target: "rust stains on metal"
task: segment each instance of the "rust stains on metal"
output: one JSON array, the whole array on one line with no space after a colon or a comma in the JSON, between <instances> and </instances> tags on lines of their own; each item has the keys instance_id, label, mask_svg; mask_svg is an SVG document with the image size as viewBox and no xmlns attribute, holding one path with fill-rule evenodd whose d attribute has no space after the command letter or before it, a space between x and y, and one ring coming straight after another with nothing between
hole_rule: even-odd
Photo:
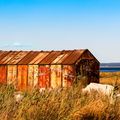
<instances>
[{"instance_id":1,"label":"rust stains on metal","mask_svg":"<svg viewBox=\"0 0 120 120\"><path fill-rule=\"evenodd\" d=\"M38 65L29 65L28 68L28 88L30 89L38 86Z\"/></svg>"},{"instance_id":2,"label":"rust stains on metal","mask_svg":"<svg viewBox=\"0 0 120 120\"><path fill-rule=\"evenodd\" d=\"M67 59L67 57L74 51L64 51L62 52L61 53L62 57L60 57L60 59L54 64L63 64L61 63ZM59 57L59 56L58 55L58 57Z\"/></svg>"},{"instance_id":3,"label":"rust stains on metal","mask_svg":"<svg viewBox=\"0 0 120 120\"><path fill-rule=\"evenodd\" d=\"M27 79L28 74L27 70L28 72L28 66L26 65L18 65L18 76L17 89L20 90L26 90L27 88L27 83L28 77Z\"/></svg>"},{"instance_id":4,"label":"rust stains on metal","mask_svg":"<svg viewBox=\"0 0 120 120\"><path fill-rule=\"evenodd\" d=\"M24 64L28 64L40 53L38 51L31 51L17 64L26 65Z\"/></svg>"},{"instance_id":5,"label":"rust stains on metal","mask_svg":"<svg viewBox=\"0 0 120 120\"><path fill-rule=\"evenodd\" d=\"M62 63L63 64L74 64L80 57L85 50L74 50L71 55L66 58Z\"/></svg>"},{"instance_id":6,"label":"rust stains on metal","mask_svg":"<svg viewBox=\"0 0 120 120\"><path fill-rule=\"evenodd\" d=\"M10 53L6 55L3 59L0 60L0 64L7 64L7 62L9 62L15 55L19 53L18 51L11 51Z\"/></svg>"},{"instance_id":7,"label":"rust stains on metal","mask_svg":"<svg viewBox=\"0 0 120 120\"><path fill-rule=\"evenodd\" d=\"M63 87L71 86L74 80L75 76L75 70L73 65L63 65Z\"/></svg>"},{"instance_id":8,"label":"rust stains on metal","mask_svg":"<svg viewBox=\"0 0 120 120\"><path fill-rule=\"evenodd\" d=\"M85 76L85 75L90 78L89 82L91 79L96 82L96 81L99 82L99 63L97 59L91 54L89 50L84 49L86 50L80 49L82 50L73 50L53 51L0 51L0 83L4 83L13 84L18 90L22 90L31 89L34 87L46 88L50 87L54 88L63 86L64 87L70 86L74 83L73 82L77 76L78 75ZM93 73L95 74L90 74Z\"/></svg>"},{"instance_id":9,"label":"rust stains on metal","mask_svg":"<svg viewBox=\"0 0 120 120\"><path fill-rule=\"evenodd\" d=\"M39 62L43 60L49 53L50 52L41 52L28 64L39 64Z\"/></svg>"},{"instance_id":10,"label":"rust stains on metal","mask_svg":"<svg viewBox=\"0 0 120 120\"><path fill-rule=\"evenodd\" d=\"M60 54L62 52L58 51L52 51L38 64L51 64L51 62L57 58Z\"/></svg>"},{"instance_id":11,"label":"rust stains on metal","mask_svg":"<svg viewBox=\"0 0 120 120\"><path fill-rule=\"evenodd\" d=\"M0 51L0 64L6 64L11 65L20 64L22 65L29 64L33 65L32 64L38 65L37 64L41 65L45 64L44 65L54 64L52 65L57 64L74 64L80 57L85 50L64 50L62 51Z\"/></svg>"},{"instance_id":12,"label":"rust stains on metal","mask_svg":"<svg viewBox=\"0 0 120 120\"><path fill-rule=\"evenodd\" d=\"M61 79L62 75L61 77L62 70L61 65L51 65L51 87L53 88L57 87L61 87L62 86Z\"/></svg>"},{"instance_id":13,"label":"rust stains on metal","mask_svg":"<svg viewBox=\"0 0 120 120\"><path fill-rule=\"evenodd\" d=\"M7 83L9 84L13 84L15 88L17 84L17 65L8 65L7 68Z\"/></svg>"},{"instance_id":14,"label":"rust stains on metal","mask_svg":"<svg viewBox=\"0 0 120 120\"><path fill-rule=\"evenodd\" d=\"M41 88L46 88L50 87L50 70L49 65L42 65L40 66L39 67L39 75L38 86Z\"/></svg>"},{"instance_id":15,"label":"rust stains on metal","mask_svg":"<svg viewBox=\"0 0 120 120\"><path fill-rule=\"evenodd\" d=\"M1 52L0 57L0 64L2 64L2 58L3 60L5 56L6 57L11 51L1 51L0 54Z\"/></svg>"},{"instance_id":16,"label":"rust stains on metal","mask_svg":"<svg viewBox=\"0 0 120 120\"><path fill-rule=\"evenodd\" d=\"M7 82L7 78L6 71L7 73L6 69L7 70L5 65L0 65L0 83L6 84Z\"/></svg>"},{"instance_id":17,"label":"rust stains on metal","mask_svg":"<svg viewBox=\"0 0 120 120\"><path fill-rule=\"evenodd\" d=\"M24 58L29 52L27 51L20 51L17 55L12 58L7 64L18 64L18 62Z\"/></svg>"}]
</instances>

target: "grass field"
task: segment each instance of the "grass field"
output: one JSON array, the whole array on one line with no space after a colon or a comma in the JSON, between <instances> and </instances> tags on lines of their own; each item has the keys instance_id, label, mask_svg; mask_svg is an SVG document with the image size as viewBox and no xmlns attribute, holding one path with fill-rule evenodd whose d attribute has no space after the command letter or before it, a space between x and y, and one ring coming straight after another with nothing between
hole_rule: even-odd
<instances>
[{"instance_id":1,"label":"grass field","mask_svg":"<svg viewBox=\"0 0 120 120\"><path fill-rule=\"evenodd\" d=\"M81 86L82 85L78 84L71 87L68 89L61 90L61 91L58 89L50 91L47 90L41 93L36 89L30 92L24 92L23 95L24 97L22 101L18 103L15 101L14 96L15 89L11 86L1 85L0 88L0 120L119 120L120 118L120 103L118 100L114 105L110 105L108 97L103 95L104 94L99 94L96 92L94 90L90 96L88 96L81 94ZM120 73L100 73L100 83L117 84L115 83L120 84L120 79L119 75Z\"/></svg>"},{"instance_id":2,"label":"grass field","mask_svg":"<svg viewBox=\"0 0 120 120\"><path fill-rule=\"evenodd\" d=\"M115 84L120 85L120 72L101 72L100 75L100 83L106 84L117 85Z\"/></svg>"}]
</instances>

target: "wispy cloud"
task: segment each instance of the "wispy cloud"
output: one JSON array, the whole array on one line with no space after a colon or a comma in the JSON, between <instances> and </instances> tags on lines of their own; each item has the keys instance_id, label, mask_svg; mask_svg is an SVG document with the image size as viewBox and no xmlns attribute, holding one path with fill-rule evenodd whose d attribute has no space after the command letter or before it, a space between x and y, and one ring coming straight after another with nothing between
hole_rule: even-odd
<instances>
[{"instance_id":1,"label":"wispy cloud","mask_svg":"<svg viewBox=\"0 0 120 120\"><path fill-rule=\"evenodd\" d=\"M24 44L23 44L19 42L14 42L11 44L6 44L2 46L0 46L1 49L6 50L28 50L32 49L32 45Z\"/></svg>"}]
</instances>

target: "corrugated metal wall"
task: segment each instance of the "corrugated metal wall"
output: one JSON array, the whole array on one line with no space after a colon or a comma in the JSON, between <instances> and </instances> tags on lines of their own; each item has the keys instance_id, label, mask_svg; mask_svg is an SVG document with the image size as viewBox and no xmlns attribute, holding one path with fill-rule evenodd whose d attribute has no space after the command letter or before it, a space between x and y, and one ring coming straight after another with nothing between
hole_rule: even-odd
<instances>
[{"instance_id":1,"label":"corrugated metal wall","mask_svg":"<svg viewBox=\"0 0 120 120\"><path fill-rule=\"evenodd\" d=\"M46 88L50 87L50 69L49 65L40 65L39 68L39 77L38 84L40 88Z\"/></svg>"},{"instance_id":2,"label":"corrugated metal wall","mask_svg":"<svg viewBox=\"0 0 120 120\"><path fill-rule=\"evenodd\" d=\"M29 65L28 68L28 86L30 89L38 86L38 65Z\"/></svg>"},{"instance_id":3,"label":"corrugated metal wall","mask_svg":"<svg viewBox=\"0 0 120 120\"><path fill-rule=\"evenodd\" d=\"M75 70L73 65L63 65L63 87L71 86L75 78Z\"/></svg>"},{"instance_id":4,"label":"corrugated metal wall","mask_svg":"<svg viewBox=\"0 0 120 120\"><path fill-rule=\"evenodd\" d=\"M6 65L0 65L0 83L7 83L7 72L6 69L7 71Z\"/></svg>"},{"instance_id":5,"label":"corrugated metal wall","mask_svg":"<svg viewBox=\"0 0 120 120\"><path fill-rule=\"evenodd\" d=\"M18 90L26 90L27 88L28 74L28 66L26 65L18 65Z\"/></svg>"},{"instance_id":6,"label":"corrugated metal wall","mask_svg":"<svg viewBox=\"0 0 120 120\"><path fill-rule=\"evenodd\" d=\"M8 65L7 68L7 83L9 84L13 84L15 88L17 84L17 65Z\"/></svg>"},{"instance_id":7,"label":"corrugated metal wall","mask_svg":"<svg viewBox=\"0 0 120 120\"><path fill-rule=\"evenodd\" d=\"M57 87L61 87L61 83L62 85L61 80L62 76L61 75L62 70L61 69L61 65L51 65L51 87L53 88Z\"/></svg>"}]
</instances>

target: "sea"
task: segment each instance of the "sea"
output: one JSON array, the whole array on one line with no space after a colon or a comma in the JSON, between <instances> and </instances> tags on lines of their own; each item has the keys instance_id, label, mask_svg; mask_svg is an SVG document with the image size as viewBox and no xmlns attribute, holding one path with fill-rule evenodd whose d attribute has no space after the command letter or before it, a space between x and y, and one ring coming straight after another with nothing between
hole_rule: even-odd
<instances>
[{"instance_id":1,"label":"sea","mask_svg":"<svg viewBox=\"0 0 120 120\"><path fill-rule=\"evenodd\" d=\"M120 72L120 68L116 68L108 67L107 68L103 67L105 68L100 68L100 72Z\"/></svg>"}]
</instances>

